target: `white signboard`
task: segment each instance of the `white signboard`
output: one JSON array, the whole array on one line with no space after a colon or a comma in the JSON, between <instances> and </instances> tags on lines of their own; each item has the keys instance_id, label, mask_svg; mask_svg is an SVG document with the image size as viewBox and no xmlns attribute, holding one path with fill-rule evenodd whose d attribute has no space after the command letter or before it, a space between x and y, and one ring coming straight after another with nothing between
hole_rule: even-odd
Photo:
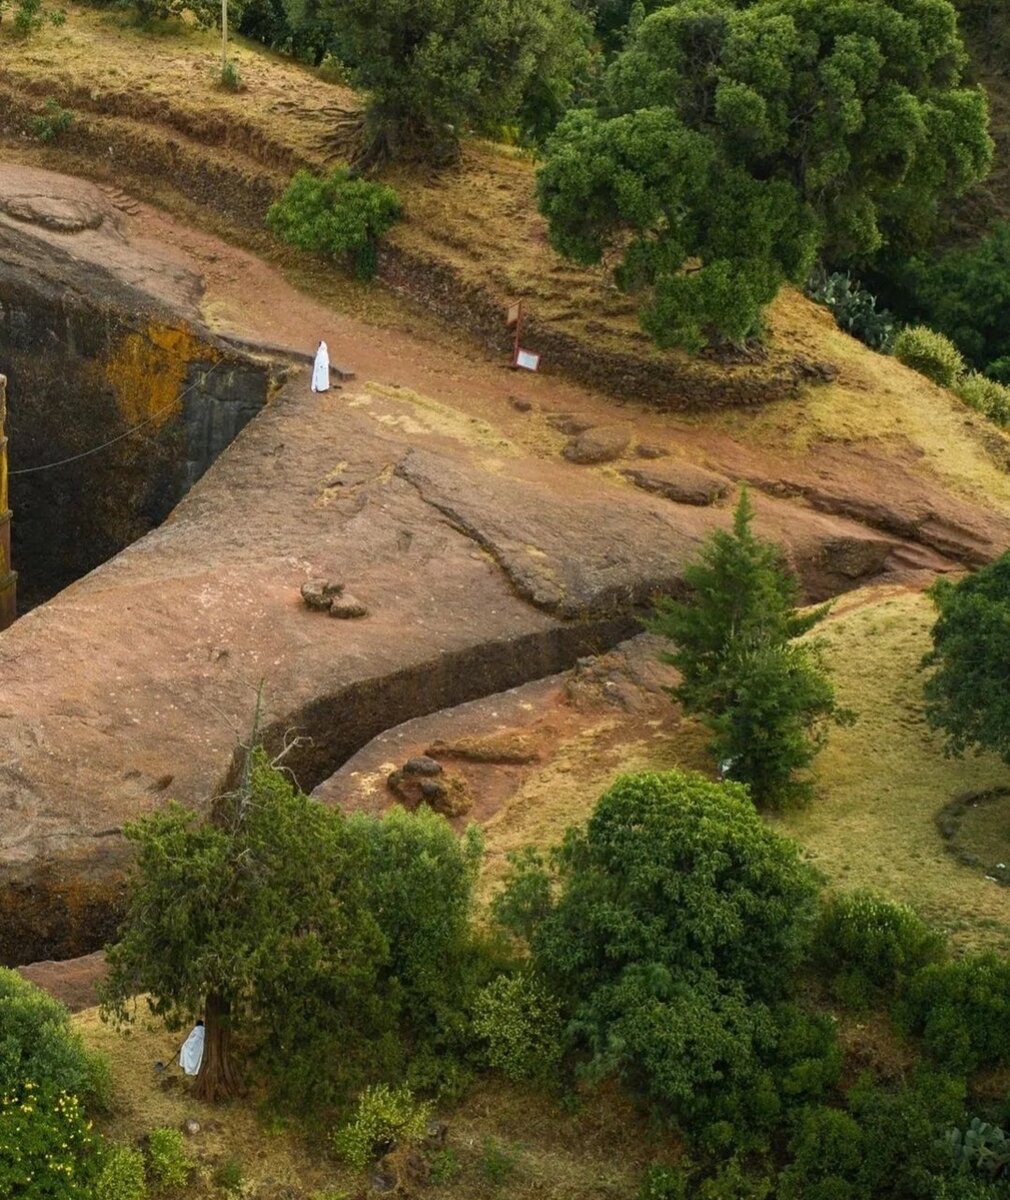
<instances>
[{"instance_id":1,"label":"white signboard","mask_svg":"<svg viewBox=\"0 0 1010 1200\"><path fill-rule=\"evenodd\" d=\"M532 371L537 371L539 366L540 356L535 353L520 349L516 352L515 363L516 367Z\"/></svg>"}]
</instances>

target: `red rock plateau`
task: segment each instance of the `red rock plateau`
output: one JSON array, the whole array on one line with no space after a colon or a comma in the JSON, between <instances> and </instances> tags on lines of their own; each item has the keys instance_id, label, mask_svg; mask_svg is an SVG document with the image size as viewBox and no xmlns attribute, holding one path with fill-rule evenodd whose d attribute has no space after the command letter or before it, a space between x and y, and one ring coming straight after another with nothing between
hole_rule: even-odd
<instances>
[{"instance_id":1,"label":"red rock plateau","mask_svg":"<svg viewBox=\"0 0 1010 1200\"><path fill-rule=\"evenodd\" d=\"M66 958L95 949L113 928L125 849L122 824L171 798L200 807L226 779L238 741L248 733L261 684L268 744L301 738L286 760L306 790L321 785L374 738L409 720L545 679L628 639L652 594L679 589L684 566L708 532L726 524L741 481L751 482L761 532L782 542L812 601L873 581L913 581L995 556L1010 542L1010 503L949 488L910 445L883 438L821 438L789 452L769 450L750 432L614 402L549 375L520 378L467 343L370 327L319 305L247 253L180 227L142 204L123 216L100 189L45 173L0 166L0 251L16 243L38 271L76 261L106 290L111 279L219 354L223 335L245 337L250 358L285 380L162 524L0 634L0 960ZM355 376L324 395L312 394L304 362L277 347L310 353L319 337ZM300 587L313 578L339 582L368 612L344 621L304 605ZM95 454L76 504L100 504L105 466ZM857 389L873 374L856 356L841 368ZM351 804L346 772L322 794ZM967 451L996 471L976 429ZM143 461L143 438L130 451Z\"/></svg>"}]
</instances>

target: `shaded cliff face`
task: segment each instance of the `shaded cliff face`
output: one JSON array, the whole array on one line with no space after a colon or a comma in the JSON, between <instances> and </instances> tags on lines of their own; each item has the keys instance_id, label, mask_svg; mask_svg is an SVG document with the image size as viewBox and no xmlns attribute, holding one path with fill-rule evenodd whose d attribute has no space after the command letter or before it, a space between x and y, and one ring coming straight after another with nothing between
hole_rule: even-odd
<instances>
[{"instance_id":1,"label":"shaded cliff face","mask_svg":"<svg viewBox=\"0 0 1010 1200\"><path fill-rule=\"evenodd\" d=\"M229 350L189 320L199 284L178 271L165 298L153 296L125 280L114 261L108 268L92 260L103 250L98 236L105 218L85 204L56 215L21 195L13 217L0 194L0 367L8 376L8 429L14 562L19 573L19 608L22 612L47 599L156 526L268 399L268 369ZM114 227L106 235L117 246Z\"/></svg>"}]
</instances>

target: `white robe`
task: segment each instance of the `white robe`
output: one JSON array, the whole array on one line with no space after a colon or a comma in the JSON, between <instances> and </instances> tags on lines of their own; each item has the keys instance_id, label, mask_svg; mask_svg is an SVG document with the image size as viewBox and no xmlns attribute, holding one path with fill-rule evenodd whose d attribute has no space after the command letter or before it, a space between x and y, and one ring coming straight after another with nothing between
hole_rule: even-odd
<instances>
[{"instance_id":1,"label":"white robe","mask_svg":"<svg viewBox=\"0 0 1010 1200\"><path fill-rule=\"evenodd\" d=\"M203 1025L198 1025L193 1028L180 1049L179 1065L187 1075L198 1075L203 1055L205 1030Z\"/></svg>"},{"instance_id":2,"label":"white robe","mask_svg":"<svg viewBox=\"0 0 1010 1200\"><path fill-rule=\"evenodd\" d=\"M321 341L317 350L313 368L311 390L315 392L324 392L330 389L330 378L328 348L325 342Z\"/></svg>"}]
</instances>

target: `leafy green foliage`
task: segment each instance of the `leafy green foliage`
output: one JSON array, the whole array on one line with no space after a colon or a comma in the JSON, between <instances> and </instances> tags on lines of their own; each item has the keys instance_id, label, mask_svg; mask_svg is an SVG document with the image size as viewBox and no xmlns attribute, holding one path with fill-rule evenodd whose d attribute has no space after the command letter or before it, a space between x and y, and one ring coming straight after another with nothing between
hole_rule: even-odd
<instances>
[{"instance_id":1,"label":"leafy green foliage","mask_svg":"<svg viewBox=\"0 0 1010 1200\"><path fill-rule=\"evenodd\" d=\"M933 648L924 658L922 666L934 669L925 684L926 716L931 727L944 731L946 753L960 756L970 748L993 750L1010 763L1010 693L1006 686L1004 665L1010 655L1010 553L956 583L941 579L929 591L939 614L931 632Z\"/></svg>"},{"instance_id":2,"label":"leafy green foliage","mask_svg":"<svg viewBox=\"0 0 1010 1200\"><path fill-rule=\"evenodd\" d=\"M111 1148L105 1156L101 1172L95 1184L94 1200L144 1200L147 1194L143 1153L123 1144Z\"/></svg>"},{"instance_id":3,"label":"leafy green foliage","mask_svg":"<svg viewBox=\"0 0 1010 1200\"><path fill-rule=\"evenodd\" d=\"M168 1190L178 1189L185 1185L193 1168L185 1147L183 1136L179 1130L163 1127L153 1130L148 1136L147 1150L149 1171L155 1182L161 1187Z\"/></svg>"},{"instance_id":4,"label":"leafy green foliage","mask_svg":"<svg viewBox=\"0 0 1010 1200\"><path fill-rule=\"evenodd\" d=\"M563 1051L563 1032L560 1006L543 982L528 972L497 976L477 994L474 1005L473 1023L474 1033L486 1044L485 1057L489 1066L511 1080L534 1079L546 1080L556 1070Z\"/></svg>"},{"instance_id":5,"label":"leafy green foliage","mask_svg":"<svg viewBox=\"0 0 1010 1200\"><path fill-rule=\"evenodd\" d=\"M1005 427L1010 425L1010 386L973 371L959 379L954 389L961 400L996 424Z\"/></svg>"},{"instance_id":6,"label":"leafy green foliage","mask_svg":"<svg viewBox=\"0 0 1010 1200\"><path fill-rule=\"evenodd\" d=\"M958 349L947 337L925 326L914 326L902 329L894 339L893 354L903 363L944 387L953 388L965 372L966 365Z\"/></svg>"},{"instance_id":7,"label":"leafy green foliage","mask_svg":"<svg viewBox=\"0 0 1010 1200\"><path fill-rule=\"evenodd\" d=\"M949 1165L949 1154L938 1141L938 1133L961 1115L965 1088L960 1081L925 1074L892 1092L864 1078L849 1093L848 1111L818 1106L803 1111L788 1149L791 1161L780 1176L776 1196L781 1200L909 1200L913 1197L934 1197L938 1178Z\"/></svg>"},{"instance_id":8,"label":"leafy green foliage","mask_svg":"<svg viewBox=\"0 0 1010 1200\"><path fill-rule=\"evenodd\" d=\"M268 209L266 224L284 240L304 250L324 256L348 261L360 279L371 279L375 274L378 244L381 238L400 217L402 210L399 199L392 188L361 179L345 169L337 169L323 179L303 170L296 173L282 198Z\"/></svg>"},{"instance_id":9,"label":"leafy green foliage","mask_svg":"<svg viewBox=\"0 0 1010 1200\"><path fill-rule=\"evenodd\" d=\"M946 963L927 966L910 980L897 1007L898 1020L907 1031L921 1036L931 1057L946 1070L968 1073L982 1066L993 1067L1010 1064L1010 962L988 951Z\"/></svg>"},{"instance_id":10,"label":"leafy green foliage","mask_svg":"<svg viewBox=\"0 0 1010 1200\"><path fill-rule=\"evenodd\" d=\"M966 358L979 370L986 370L991 363L1010 354L1010 224L1001 221L985 236L970 246L953 249L942 255L918 259L898 270L900 288L907 296L907 304L923 322L951 339Z\"/></svg>"},{"instance_id":11,"label":"leafy green foliage","mask_svg":"<svg viewBox=\"0 0 1010 1200\"><path fill-rule=\"evenodd\" d=\"M221 1164L215 1169L213 1179L216 1186L228 1192L241 1192L243 1184L243 1174L241 1163L233 1156Z\"/></svg>"},{"instance_id":12,"label":"leafy green foliage","mask_svg":"<svg viewBox=\"0 0 1010 1200\"><path fill-rule=\"evenodd\" d=\"M333 1134L334 1148L339 1157L358 1169L362 1169L392 1143L416 1141L424 1135L431 1115L431 1104L417 1102L408 1088L402 1087L396 1089L380 1084L366 1089L359 1097L353 1118Z\"/></svg>"},{"instance_id":13,"label":"leafy green foliage","mask_svg":"<svg viewBox=\"0 0 1010 1200\"><path fill-rule=\"evenodd\" d=\"M985 95L959 81L965 57L953 7L944 0L762 0L736 9L718 0L693 0L657 10L640 21L607 73L600 107L571 113L550 140L537 191L555 249L581 263L596 263L614 243L624 251L616 282L627 290L643 290L642 324L659 344L696 348L717 337L742 338L759 330L762 310L785 280L803 281L818 253L841 266L866 262L885 242L908 247L932 232L940 198L961 193L986 173L992 158Z\"/></svg>"},{"instance_id":14,"label":"leafy green foliage","mask_svg":"<svg viewBox=\"0 0 1010 1200\"><path fill-rule=\"evenodd\" d=\"M207 1018L206 1048L199 1080L209 1088L208 1098L232 1093L238 1080L227 1052L227 1035L233 1025L269 1031L280 1052L287 1050L283 1030L302 1022L303 1035L316 1021L344 1022L347 1031L360 1030L360 1021L374 1012L378 968L387 953L384 940L366 904L363 876L364 848L348 834L345 820L299 793L255 751L248 786L219 800L213 822L200 823L193 813L173 805L130 826L125 833L138 850L121 941L107 950L110 972L103 996L105 1013L125 1019L127 998L148 992L150 1009L178 1028L203 1010ZM312 1040L306 1037L289 1051L295 1055Z\"/></svg>"},{"instance_id":15,"label":"leafy green foliage","mask_svg":"<svg viewBox=\"0 0 1010 1200\"><path fill-rule=\"evenodd\" d=\"M878 309L875 296L854 282L848 273L830 273L818 267L807 280L805 291L810 298L830 309L839 327L875 350L886 352L890 349L894 334L894 317L885 309Z\"/></svg>"},{"instance_id":16,"label":"leafy green foliage","mask_svg":"<svg viewBox=\"0 0 1010 1200\"><path fill-rule=\"evenodd\" d=\"M687 1200L687 1178L683 1172L675 1168L661 1165L653 1165L646 1171L637 1200Z\"/></svg>"},{"instance_id":17,"label":"leafy green foliage","mask_svg":"<svg viewBox=\"0 0 1010 1200\"><path fill-rule=\"evenodd\" d=\"M28 1078L15 1084L0 1087L0 1197L9 1200L91 1200L93 1185L98 1175L100 1163L98 1137L93 1133L80 1101L76 1096L49 1083L37 1084Z\"/></svg>"},{"instance_id":18,"label":"leafy green foliage","mask_svg":"<svg viewBox=\"0 0 1010 1200\"><path fill-rule=\"evenodd\" d=\"M110 976L104 997L106 1013L125 1018L128 997L147 991L152 1009L178 1027L202 1010L207 1016L207 1047L213 1043L212 1011L218 1013L218 1048L229 1064L215 1085L225 1095L238 1080L226 1037L234 1027L242 1030L252 1064L267 1078L274 1102L321 1120L353 1090L385 1074L406 1070L432 1088L461 1081L461 1060L473 1041L468 1019L474 993L487 979L491 965L470 925L473 886L483 847L477 830L459 840L443 818L429 812L347 817L300 794L255 751L247 784L219 801L212 821L200 823L193 814L173 806L130 827L139 854L120 943L109 949ZM209 1069L207 1049L198 1084Z\"/></svg>"},{"instance_id":19,"label":"leafy green foliage","mask_svg":"<svg viewBox=\"0 0 1010 1200\"><path fill-rule=\"evenodd\" d=\"M484 130L501 128L522 112L533 125L541 125L564 106L578 77L588 69L588 24L566 0L517 0L504 6L495 0L322 0L317 9L331 27L340 59L352 66L355 82L370 94L367 114L368 156L446 161L456 156L459 134L467 127Z\"/></svg>"},{"instance_id":20,"label":"leafy green foliage","mask_svg":"<svg viewBox=\"0 0 1010 1200\"><path fill-rule=\"evenodd\" d=\"M59 8L53 9L44 7L43 0L0 0L0 22L8 9L13 11L12 27L16 37L27 38L39 32L47 23L59 27L66 22L66 10Z\"/></svg>"},{"instance_id":21,"label":"leafy green foliage","mask_svg":"<svg viewBox=\"0 0 1010 1200\"><path fill-rule=\"evenodd\" d=\"M89 1099L94 1091L95 1063L86 1050L79 1034L72 1029L68 1011L64 1005L25 980L15 971L0 967L0 1092L13 1092L23 1087L26 1080L34 1087L44 1087Z\"/></svg>"},{"instance_id":22,"label":"leafy green foliage","mask_svg":"<svg viewBox=\"0 0 1010 1200\"><path fill-rule=\"evenodd\" d=\"M818 1093L837 1071L837 1055L819 1071L811 1064L833 1058L831 1027L807 1024L795 1011L777 1006L806 952L816 913L817 878L792 845L764 826L740 785L712 783L699 775L671 772L621 777L600 800L585 828L570 830L548 863L531 854L516 858L506 891L495 903L496 917L528 942L533 964L563 1004L570 1046L585 1053L590 1078L615 1075L696 1130L715 1120L738 1120L751 1129L773 1121L791 1098Z\"/></svg>"},{"instance_id":23,"label":"leafy green foliage","mask_svg":"<svg viewBox=\"0 0 1010 1200\"><path fill-rule=\"evenodd\" d=\"M245 91L245 84L241 77L237 64L233 60L229 59L222 68L220 74L220 81L221 85L225 90L233 92Z\"/></svg>"},{"instance_id":24,"label":"leafy green foliage","mask_svg":"<svg viewBox=\"0 0 1010 1200\"><path fill-rule=\"evenodd\" d=\"M48 97L44 104L42 112L31 119L30 126L34 136L39 142L48 143L58 140L71 126L75 118L73 111L62 107L53 97Z\"/></svg>"},{"instance_id":25,"label":"leafy green foliage","mask_svg":"<svg viewBox=\"0 0 1010 1200\"><path fill-rule=\"evenodd\" d=\"M821 970L831 978L835 994L853 1008L867 1008L895 995L903 982L921 968L944 956L944 939L923 922L912 909L871 892L856 891L829 896L824 903L815 943L817 960Z\"/></svg>"},{"instance_id":26,"label":"leafy green foliage","mask_svg":"<svg viewBox=\"0 0 1010 1200\"><path fill-rule=\"evenodd\" d=\"M824 743L830 723L849 721L852 716L837 706L818 641L793 642L826 616L826 606L801 614L794 608L799 595L794 576L784 567L777 547L756 537L751 528L753 512L745 489L735 510L733 531L716 530L705 544L698 559L683 572L692 593L687 601L661 598L647 627L671 640L676 648L662 656L680 672L681 682L668 691L689 715L697 713L714 734L708 749L731 777L747 783L757 805L778 805L807 794L808 788L794 773L808 766Z\"/></svg>"}]
</instances>

